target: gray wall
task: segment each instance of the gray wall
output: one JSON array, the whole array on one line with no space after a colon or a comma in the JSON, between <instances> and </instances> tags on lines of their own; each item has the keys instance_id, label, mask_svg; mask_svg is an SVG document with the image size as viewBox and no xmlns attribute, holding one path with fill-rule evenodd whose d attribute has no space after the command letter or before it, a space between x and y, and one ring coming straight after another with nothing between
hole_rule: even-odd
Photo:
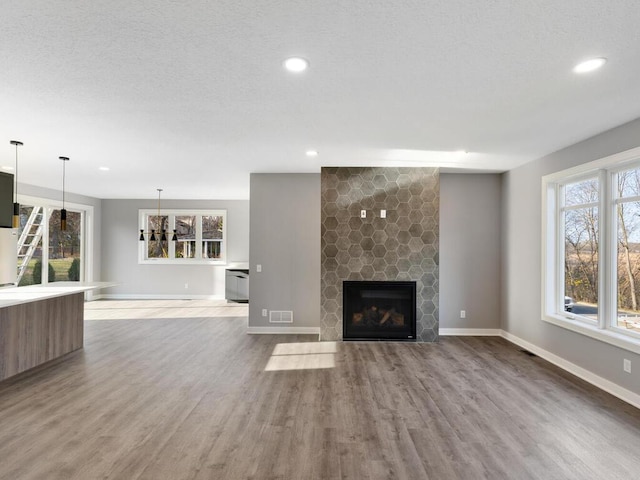
<instances>
[{"instance_id":1,"label":"gray wall","mask_svg":"<svg viewBox=\"0 0 640 480\"><path fill-rule=\"evenodd\" d=\"M440 328L500 329L501 285L501 174L449 174L441 173L440 179ZM460 318L460 310L466 310L466 319Z\"/></svg>"},{"instance_id":2,"label":"gray wall","mask_svg":"<svg viewBox=\"0 0 640 480\"><path fill-rule=\"evenodd\" d=\"M636 147L640 146L640 120L636 120L511 171L503 175L503 263L502 328L512 334L636 393L640 393L640 365L640 356L627 351L545 322L541 320L541 176ZM623 358L631 359L634 366L630 375L622 371Z\"/></svg>"},{"instance_id":3,"label":"gray wall","mask_svg":"<svg viewBox=\"0 0 640 480\"><path fill-rule=\"evenodd\" d=\"M138 209L157 209L157 200L102 200L102 279L119 283L119 285L108 290L107 294L126 297L147 296L161 296L187 298L209 296L224 297L224 271L227 266L198 265L151 265L138 263ZM227 209L227 260L230 265L236 262L247 264L249 254L249 202L245 200L180 200L162 199L162 209ZM185 283L190 287L185 290Z\"/></svg>"},{"instance_id":4,"label":"gray wall","mask_svg":"<svg viewBox=\"0 0 640 480\"><path fill-rule=\"evenodd\" d=\"M251 207L250 250L250 290L249 327L319 327L320 320L320 174L251 174L250 189ZM293 310L294 324L270 324L267 318L261 316L262 309L273 310ZM262 273L256 273L256 264L262 264Z\"/></svg>"},{"instance_id":5,"label":"gray wall","mask_svg":"<svg viewBox=\"0 0 640 480\"><path fill-rule=\"evenodd\" d=\"M294 312L304 309L308 312L302 317L294 313L295 326L320 326L320 258L314 245L320 248L320 174L253 174L251 178L251 296L249 325L259 327L274 326L261 316L261 309L282 309L281 305L286 302ZM500 329L500 313L501 285L500 281L501 241L501 176L496 174L440 174L440 328L471 328ZM292 288L301 291L300 295L308 300L299 306L293 305L295 298ZM461 308L467 311L467 319L458 319ZM257 263L262 263L263 272L259 274L254 270ZM281 222L276 228L274 222Z\"/></svg>"}]
</instances>

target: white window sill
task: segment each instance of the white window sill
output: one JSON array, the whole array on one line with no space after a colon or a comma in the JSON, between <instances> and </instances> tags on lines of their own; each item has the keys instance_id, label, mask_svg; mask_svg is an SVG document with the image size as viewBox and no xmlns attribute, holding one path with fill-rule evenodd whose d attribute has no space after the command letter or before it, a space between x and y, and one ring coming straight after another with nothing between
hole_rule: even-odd
<instances>
[{"instance_id":1,"label":"white window sill","mask_svg":"<svg viewBox=\"0 0 640 480\"><path fill-rule=\"evenodd\" d=\"M592 338L615 346L635 353L640 354L640 340L630 336L619 333L613 330L605 329L601 329L594 325L590 325L582 321L569 318L559 315L550 315L548 314L543 316L542 320L555 325L572 331Z\"/></svg>"},{"instance_id":2,"label":"white window sill","mask_svg":"<svg viewBox=\"0 0 640 480\"><path fill-rule=\"evenodd\" d=\"M137 264L156 265L203 265L222 266L226 266L227 262L223 260L194 259L193 259L147 259L143 260L139 260Z\"/></svg>"}]
</instances>

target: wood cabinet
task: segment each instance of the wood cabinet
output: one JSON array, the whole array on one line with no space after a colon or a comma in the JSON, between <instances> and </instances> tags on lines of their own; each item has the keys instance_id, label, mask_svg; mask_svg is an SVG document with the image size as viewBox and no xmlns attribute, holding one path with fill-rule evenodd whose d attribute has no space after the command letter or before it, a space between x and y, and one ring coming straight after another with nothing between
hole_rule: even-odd
<instances>
[{"instance_id":1,"label":"wood cabinet","mask_svg":"<svg viewBox=\"0 0 640 480\"><path fill-rule=\"evenodd\" d=\"M83 347L84 292L40 300L0 308L0 381L67 354Z\"/></svg>"}]
</instances>

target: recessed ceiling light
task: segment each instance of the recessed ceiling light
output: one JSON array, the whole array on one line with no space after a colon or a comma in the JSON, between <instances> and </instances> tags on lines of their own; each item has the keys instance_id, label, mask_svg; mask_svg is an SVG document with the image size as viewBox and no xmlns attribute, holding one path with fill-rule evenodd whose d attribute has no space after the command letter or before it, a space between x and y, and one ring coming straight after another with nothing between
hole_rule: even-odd
<instances>
[{"instance_id":1,"label":"recessed ceiling light","mask_svg":"<svg viewBox=\"0 0 640 480\"><path fill-rule=\"evenodd\" d=\"M309 150L305 152L308 157L317 157L318 155L318 151L314 150Z\"/></svg>"},{"instance_id":2,"label":"recessed ceiling light","mask_svg":"<svg viewBox=\"0 0 640 480\"><path fill-rule=\"evenodd\" d=\"M289 71L295 73L299 73L304 71L308 68L309 64L307 60L301 57L291 57L286 59L284 63L284 67Z\"/></svg>"},{"instance_id":3,"label":"recessed ceiling light","mask_svg":"<svg viewBox=\"0 0 640 480\"><path fill-rule=\"evenodd\" d=\"M99 166L99 170L104 171L109 171L110 169L110 168L105 166L101 166L100 168Z\"/></svg>"},{"instance_id":4,"label":"recessed ceiling light","mask_svg":"<svg viewBox=\"0 0 640 480\"><path fill-rule=\"evenodd\" d=\"M13 171L14 169L13 167L7 166L2 166L1 169L7 171Z\"/></svg>"},{"instance_id":5,"label":"recessed ceiling light","mask_svg":"<svg viewBox=\"0 0 640 480\"><path fill-rule=\"evenodd\" d=\"M598 58L594 58L580 63L574 67L573 71L576 73L585 73L593 71L598 69L606 63L607 59L602 57Z\"/></svg>"}]
</instances>

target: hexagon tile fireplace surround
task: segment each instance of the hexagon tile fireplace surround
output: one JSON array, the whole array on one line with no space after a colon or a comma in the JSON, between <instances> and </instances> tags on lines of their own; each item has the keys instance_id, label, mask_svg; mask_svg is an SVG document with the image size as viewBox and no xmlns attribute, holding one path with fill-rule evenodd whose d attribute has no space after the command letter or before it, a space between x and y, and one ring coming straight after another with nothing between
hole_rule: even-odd
<instances>
[{"instance_id":1,"label":"hexagon tile fireplace surround","mask_svg":"<svg viewBox=\"0 0 640 480\"><path fill-rule=\"evenodd\" d=\"M438 306L439 276L439 170L435 168L339 167L323 167L321 174L321 273L321 340L337 340L343 337L343 281L389 281L416 282L416 341L437 342L439 317Z\"/></svg>"}]
</instances>

